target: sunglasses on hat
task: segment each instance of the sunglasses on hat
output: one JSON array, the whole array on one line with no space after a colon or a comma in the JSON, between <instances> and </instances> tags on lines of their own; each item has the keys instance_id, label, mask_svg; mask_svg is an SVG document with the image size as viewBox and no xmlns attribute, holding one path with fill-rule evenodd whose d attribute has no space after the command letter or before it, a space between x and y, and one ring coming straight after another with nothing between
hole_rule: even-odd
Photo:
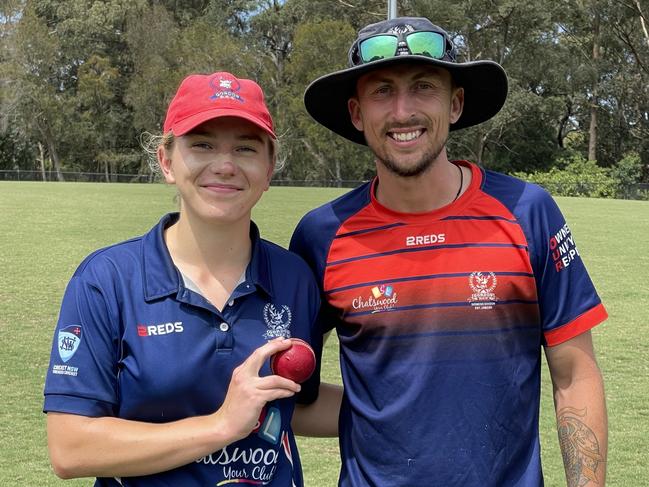
<instances>
[{"instance_id":1,"label":"sunglasses on hat","mask_svg":"<svg viewBox=\"0 0 649 487\"><path fill-rule=\"evenodd\" d=\"M431 31L416 31L402 34L378 34L367 38L360 41L352 60L353 65L358 65L370 62L402 55L420 55L436 59L445 59L455 62L455 54L452 45L443 33Z\"/></svg>"}]
</instances>

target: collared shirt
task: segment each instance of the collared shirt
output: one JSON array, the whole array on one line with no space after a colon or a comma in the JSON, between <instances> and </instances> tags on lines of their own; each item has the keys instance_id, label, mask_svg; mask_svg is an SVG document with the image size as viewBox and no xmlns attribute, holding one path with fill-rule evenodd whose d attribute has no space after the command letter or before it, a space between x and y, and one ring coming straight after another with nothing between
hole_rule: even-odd
<instances>
[{"instance_id":1,"label":"collared shirt","mask_svg":"<svg viewBox=\"0 0 649 487\"><path fill-rule=\"evenodd\" d=\"M146 235L94 252L80 265L67 287L54 337L50 364L46 378L44 410L95 417L110 416L147 422L162 423L215 412L223 402L233 370L261 345L279 336L301 338L312 344L319 358L322 337L314 328L319 302L319 293L311 272L299 257L259 237L257 227L251 222L252 255L244 277L221 312L198 293L187 288L173 263L163 238L164 229L177 221L178 214L167 215ZM301 468L290 424L295 398L270 402L262 413L258 427L246 438L185 466L159 474L135 478L111 479L97 479L96 486L213 486L237 480L248 483L261 482L281 486L302 486ZM315 399L319 374L318 369L297 400L308 403ZM271 375L267 362L259 375Z\"/></svg>"},{"instance_id":2,"label":"collared shirt","mask_svg":"<svg viewBox=\"0 0 649 487\"><path fill-rule=\"evenodd\" d=\"M375 196L376 179L307 214L296 228L290 247L312 265L323 294L322 331L336 327L340 343L341 371L345 390L340 417L341 487L387 486L540 487L542 480L538 427L540 391L541 347L557 345L597 325L608 316L588 275L568 225L549 194L537 186L460 161L473 172L471 185L455 202L431 212L413 214L395 212L381 205Z\"/></svg>"}]
</instances>

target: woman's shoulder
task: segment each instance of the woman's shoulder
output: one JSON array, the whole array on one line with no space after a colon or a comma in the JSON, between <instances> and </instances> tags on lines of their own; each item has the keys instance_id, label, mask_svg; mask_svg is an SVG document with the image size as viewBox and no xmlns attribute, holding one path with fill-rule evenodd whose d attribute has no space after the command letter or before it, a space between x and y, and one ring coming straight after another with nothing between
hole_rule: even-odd
<instances>
[{"instance_id":1,"label":"woman's shoulder","mask_svg":"<svg viewBox=\"0 0 649 487\"><path fill-rule=\"evenodd\" d=\"M139 236L120 242L106 246L96 250L83 259L74 273L74 277L93 279L112 276L116 273L121 273L140 268L137 264L141 259L142 254L141 249L143 236Z\"/></svg>"},{"instance_id":2,"label":"woman's shoulder","mask_svg":"<svg viewBox=\"0 0 649 487\"><path fill-rule=\"evenodd\" d=\"M293 273L300 272L312 277L312 271L304 259L300 255L288 250L273 242L263 239L259 240L264 248L266 256L275 273L277 269L284 270L279 272L289 271Z\"/></svg>"}]
</instances>

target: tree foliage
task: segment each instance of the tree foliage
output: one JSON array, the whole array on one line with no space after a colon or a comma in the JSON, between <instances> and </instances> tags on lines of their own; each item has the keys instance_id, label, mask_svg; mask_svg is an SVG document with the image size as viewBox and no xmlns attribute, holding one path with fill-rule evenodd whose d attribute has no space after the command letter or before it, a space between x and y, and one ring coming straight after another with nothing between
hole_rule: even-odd
<instances>
[{"instance_id":1,"label":"tree foliage","mask_svg":"<svg viewBox=\"0 0 649 487\"><path fill-rule=\"evenodd\" d=\"M574 154L570 157L560 161L563 167L553 167L548 172L516 173L515 175L529 181L540 185L553 194L562 196L585 197L612 197L616 195L617 182L610 176L610 171L597 165L594 160L589 160L581 155Z\"/></svg>"},{"instance_id":2,"label":"tree foliage","mask_svg":"<svg viewBox=\"0 0 649 487\"><path fill-rule=\"evenodd\" d=\"M115 173L144 174L150 170L137 144L141 132L159 133L168 102L181 79L190 72L228 71L260 81L274 116L287 164L281 179L323 181L362 180L372 176L371 153L365 148L344 140L312 121L303 107L304 88L317 77L346 67L348 49L360 27L386 18L388 2L375 0L4 0L0 5L0 168L51 169L62 179L65 170L100 172L110 181ZM473 160L493 169L530 175L551 174L555 180L574 167L601 176L594 168L606 169L606 176L628 185L649 180L649 9L637 0L568 0L564 2L521 0L402 0L399 4L400 15L426 16L451 33L463 60L493 59L505 66L509 79L509 98L500 114L482 125L452 133L448 144L451 157ZM597 194L612 194L607 188Z\"/></svg>"}]
</instances>

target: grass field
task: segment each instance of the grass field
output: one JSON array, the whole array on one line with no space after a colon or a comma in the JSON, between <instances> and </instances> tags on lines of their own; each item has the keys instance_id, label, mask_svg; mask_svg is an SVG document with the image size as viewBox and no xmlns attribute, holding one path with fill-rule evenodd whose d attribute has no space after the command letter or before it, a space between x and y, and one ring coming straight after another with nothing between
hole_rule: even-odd
<instances>
[{"instance_id":1,"label":"grass field","mask_svg":"<svg viewBox=\"0 0 649 487\"><path fill-rule=\"evenodd\" d=\"M70 276L83 257L96 248L143 233L156 223L163 213L174 210L174 190L163 185L124 185L116 184L0 182L0 344L0 389L2 393L0 416L0 486L90 486L92 480L59 481L51 471L47 457L44 415L41 411L43 383L48 363L52 335L63 290ZM608 485L621 487L649 485L649 336L646 332L649 319L649 202L560 198L558 202L568 219L583 257L610 315L610 320L593 331L599 360L606 382L610 428ZM256 209L254 217L264 237L286 246L296 222L305 211L340 194L345 190L304 188L271 188ZM335 486L338 472L337 440L300 438L299 442L308 487ZM541 419L543 461L547 486L565 485L552 412L549 382L544 373ZM325 381L340 382L335 337L326 344L323 369Z\"/></svg>"}]
</instances>

